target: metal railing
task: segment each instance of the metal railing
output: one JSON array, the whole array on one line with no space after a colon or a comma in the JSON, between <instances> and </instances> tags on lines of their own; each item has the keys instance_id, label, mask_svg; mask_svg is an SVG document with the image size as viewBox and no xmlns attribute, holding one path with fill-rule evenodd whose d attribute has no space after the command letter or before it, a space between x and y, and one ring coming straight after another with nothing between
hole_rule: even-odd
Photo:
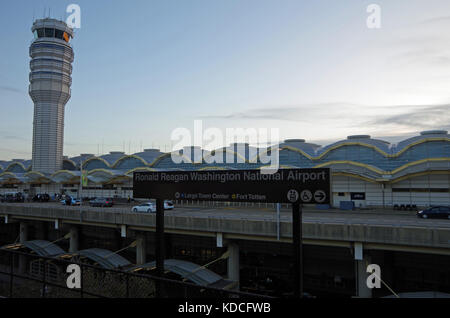
<instances>
[{"instance_id":1,"label":"metal railing","mask_svg":"<svg viewBox=\"0 0 450 318\"><path fill-rule=\"evenodd\" d=\"M19 298L169 298L173 297L185 298L268 298L267 296L198 285L191 283L144 274L138 274L116 269L107 269L81 262L53 257L47 257L10 250L0 250L0 297ZM68 265L79 265L79 288L69 288L68 281L72 281L72 271L67 272Z\"/></svg>"}]
</instances>

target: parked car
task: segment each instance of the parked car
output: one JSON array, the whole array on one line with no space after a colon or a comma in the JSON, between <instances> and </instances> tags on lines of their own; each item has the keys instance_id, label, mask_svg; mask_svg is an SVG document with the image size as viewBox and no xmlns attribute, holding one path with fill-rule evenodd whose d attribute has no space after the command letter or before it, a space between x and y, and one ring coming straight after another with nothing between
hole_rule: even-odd
<instances>
[{"instance_id":1,"label":"parked car","mask_svg":"<svg viewBox=\"0 0 450 318\"><path fill-rule=\"evenodd\" d=\"M147 202L143 203L139 204L141 205L133 206L132 211L133 212L145 212L149 213L156 212L156 208L154 204L151 202Z\"/></svg>"},{"instance_id":2,"label":"parked car","mask_svg":"<svg viewBox=\"0 0 450 318\"><path fill-rule=\"evenodd\" d=\"M33 202L48 202L50 201L50 197L49 195L45 193L46 194L36 194L32 199Z\"/></svg>"},{"instance_id":3,"label":"parked car","mask_svg":"<svg viewBox=\"0 0 450 318\"><path fill-rule=\"evenodd\" d=\"M112 198L96 198L96 199L89 201L90 206L95 207L111 207L115 204L114 203Z\"/></svg>"},{"instance_id":4,"label":"parked car","mask_svg":"<svg viewBox=\"0 0 450 318\"><path fill-rule=\"evenodd\" d=\"M82 202L78 199L76 199L71 197L66 200L64 199L60 201L62 205L68 205L67 202L70 202L70 205L75 206L79 206L81 203Z\"/></svg>"},{"instance_id":5,"label":"parked car","mask_svg":"<svg viewBox=\"0 0 450 318\"><path fill-rule=\"evenodd\" d=\"M431 218L443 218L450 219L450 207L446 206L434 206L427 209L417 212L417 216L424 219Z\"/></svg>"},{"instance_id":6,"label":"parked car","mask_svg":"<svg viewBox=\"0 0 450 318\"><path fill-rule=\"evenodd\" d=\"M11 192L9 193L5 193L1 198L1 202L6 202L10 203L15 202L24 202L25 200L24 195L20 192Z\"/></svg>"},{"instance_id":7,"label":"parked car","mask_svg":"<svg viewBox=\"0 0 450 318\"><path fill-rule=\"evenodd\" d=\"M174 205L172 201L168 200L165 200L164 203L164 209L166 210L170 210L174 209Z\"/></svg>"},{"instance_id":8,"label":"parked car","mask_svg":"<svg viewBox=\"0 0 450 318\"><path fill-rule=\"evenodd\" d=\"M148 201L150 202L141 203L140 205L134 206L132 208L132 212L156 212L156 205L152 202ZM174 205L172 201L168 200L165 200L164 203L164 210L170 210L174 209Z\"/></svg>"}]
</instances>

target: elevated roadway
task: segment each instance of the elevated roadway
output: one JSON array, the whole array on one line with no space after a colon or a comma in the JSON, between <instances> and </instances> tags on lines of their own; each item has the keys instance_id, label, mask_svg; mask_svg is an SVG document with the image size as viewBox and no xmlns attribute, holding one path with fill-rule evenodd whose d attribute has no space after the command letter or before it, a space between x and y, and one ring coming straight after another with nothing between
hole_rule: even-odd
<instances>
[{"instance_id":1,"label":"elevated roadway","mask_svg":"<svg viewBox=\"0 0 450 318\"><path fill-rule=\"evenodd\" d=\"M322 210L306 208L303 215L303 235L305 244L351 247L356 243L363 243L365 249L375 249L405 251L450 255L450 220L424 219L417 218L414 212L384 210L383 209L354 211ZM277 213L272 209L265 208L233 207L217 208L197 206L179 207L165 212L165 232L170 233L215 237L219 235L224 239L238 239L279 242L291 242L292 232L291 213L289 209L282 209L278 223ZM77 207L66 207L56 203L26 203L10 204L2 203L0 207L0 216L7 222L26 220L35 220L67 224L81 224L94 226L119 228L130 236L133 231L155 231L155 213L133 213L130 205L116 206L111 208Z\"/></svg>"}]
</instances>

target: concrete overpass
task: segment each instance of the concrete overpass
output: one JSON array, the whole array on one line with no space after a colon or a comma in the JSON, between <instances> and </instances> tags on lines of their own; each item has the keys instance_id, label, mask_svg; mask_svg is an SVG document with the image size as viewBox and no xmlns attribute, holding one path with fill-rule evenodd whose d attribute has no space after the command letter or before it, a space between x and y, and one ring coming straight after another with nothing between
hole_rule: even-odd
<instances>
[{"instance_id":1,"label":"concrete overpass","mask_svg":"<svg viewBox=\"0 0 450 318\"><path fill-rule=\"evenodd\" d=\"M362 243L368 248L409 251L450 255L450 220L422 220L409 213L399 213L395 215L380 211L356 212L327 212L305 209L303 221L303 235L305 244L332 246L350 246L355 242ZM271 211L245 208L180 208L165 213L165 232L170 233L215 237L219 234L224 239L241 239L259 241L278 241L278 225L276 213ZM0 204L0 214L6 222L25 220L34 220L54 222L56 226L64 224L79 224L118 228L122 229L122 235L126 236L127 230L144 231L155 231L155 214L129 212L128 208L120 208L66 207L55 204ZM279 225L279 242L291 242L292 232L290 212L284 210L281 214Z\"/></svg>"},{"instance_id":2,"label":"concrete overpass","mask_svg":"<svg viewBox=\"0 0 450 318\"><path fill-rule=\"evenodd\" d=\"M358 265L358 276L360 281L359 296L370 296L370 291L365 286L365 266L371 262L365 251L372 250L395 251L445 255L450 255L450 220L419 220L413 213L376 210L368 211L320 211L306 208L304 213L303 222L303 230L304 244L351 248ZM228 260L228 278L239 282L239 246L233 242L241 240L288 243L292 242L291 211L283 210L278 221L276 212L265 209L255 209L242 207L226 208L185 207L165 212L165 232L186 235L211 237L217 240L217 246L228 246L230 253ZM84 207L67 207L52 203L25 203L21 204L0 204L0 215L6 223L21 222L21 231L26 231L25 222L41 221L54 223L56 229L64 225L71 227L71 251L77 250L78 235L74 226L90 225L94 226L120 229L122 237L132 237L138 239L137 263L145 263L145 247L139 233L155 230L156 215L146 213L131 213L129 207L102 208Z\"/></svg>"}]
</instances>

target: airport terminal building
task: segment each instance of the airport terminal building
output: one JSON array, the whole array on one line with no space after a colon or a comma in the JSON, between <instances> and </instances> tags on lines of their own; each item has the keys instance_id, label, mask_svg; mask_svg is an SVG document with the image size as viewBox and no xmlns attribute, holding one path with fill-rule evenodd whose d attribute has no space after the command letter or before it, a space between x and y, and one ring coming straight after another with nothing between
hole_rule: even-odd
<instances>
[{"instance_id":1,"label":"airport terminal building","mask_svg":"<svg viewBox=\"0 0 450 318\"><path fill-rule=\"evenodd\" d=\"M108 197L125 198L132 197L132 172L140 171L257 169L267 165L263 157L273 153L273 148L254 148L248 144L236 143L212 152L190 146L171 153L164 153L157 149L148 149L138 153L111 152L103 155L83 154L71 158L63 156L65 106L71 95L71 77L74 52L70 42L74 35L73 30L63 21L47 18L35 20L31 29L35 37L30 46L30 81L29 92L34 104L32 158L7 161L0 160L0 193L20 191L29 195L46 193L50 195L64 193L77 197ZM394 144L365 135L355 135L326 146L309 143L302 139L289 139L277 145L280 168L304 168L327 167L332 168L332 180L333 206L339 206L341 201L354 201L356 207L386 207L403 204L422 206L450 204L450 136L446 130L431 130ZM82 171L84 183L80 182ZM213 157L221 160L208 160Z\"/></svg>"},{"instance_id":2,"label":"airport terminal building","mask_svg":"<svg viewBox=\"0 0 450 318\"><path fill-rule=\"evenodd\" d=\"M422 206L450 204L450 136L447 131L433 130L422 132L416 136L394 144L365 135L356 135L326 146L320 146L301 139L289 139L279 144L279 160L281 168L301 168L330 167L332 172L333 205L338 207L341 201L354 201L356 207L389 207L395 205L408 204ZM31 195L41 193L65 193L78 197L81 188L81 197L108 197L125 198L132 197L132 177L134 171L256 169L265 166L258 157L271 149L255 149L247 144L237 143L212 152L192 147L187 147L173 153L164 153L157 149L147 149L140 153L130 154L115 152L99 156L84 154L73 158L63 157L63 169L50 173L33 170L31 160L15 159L11 161L0 161L0 192L22 191ZM223 156L223 163L209 163L208 156ZM88 181L83 187L80 186L81 164ZM201 151L203 155L201 163L194 158L195 150ZM174 163L173 156L178 157L180 163Z\"/></svg>"}]
</instances>

